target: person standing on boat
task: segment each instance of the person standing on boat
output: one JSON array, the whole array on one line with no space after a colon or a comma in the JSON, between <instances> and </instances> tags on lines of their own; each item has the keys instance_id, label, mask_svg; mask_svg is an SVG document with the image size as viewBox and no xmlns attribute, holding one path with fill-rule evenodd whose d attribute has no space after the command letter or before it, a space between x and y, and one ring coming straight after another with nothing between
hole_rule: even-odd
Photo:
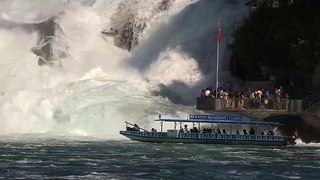
<instances>
[{"instance_id":1,"label":"person standing on boat","mask_svg":"<svg viewBox=\"0 0 320 180\"><path fill-rule=\"evenodd\" d=\"M186 125L185 123L184 128L184 133L188 133L187 123Z\"/></svg>"}]
</instances>

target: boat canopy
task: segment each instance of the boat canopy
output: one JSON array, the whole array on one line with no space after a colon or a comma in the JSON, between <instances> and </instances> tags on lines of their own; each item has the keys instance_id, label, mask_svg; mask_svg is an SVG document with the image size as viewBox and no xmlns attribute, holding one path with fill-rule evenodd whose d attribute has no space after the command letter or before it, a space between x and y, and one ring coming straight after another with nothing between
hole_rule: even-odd
<instances>
[{"instance_id":1,"label":"boat canopy","mask_svg":"<svg viewBox=\"0 0 320 180\"><path fill-rule=\"evenodd\" d=\"M275 122L270 122L254 121L244 120L243 121L242 116L236 115L227 115L217 114L219 115L214 114L210 115L191 115L190 114L189 119L173 119L161 118L161 116L160 114L158 119L155 119L155 121L170 122L176 122L195 123L218 123L237 124L249 124L254 125L252 124L259 125L279 126L283 125L281 123Z\"/></svg>"}]
</instances>

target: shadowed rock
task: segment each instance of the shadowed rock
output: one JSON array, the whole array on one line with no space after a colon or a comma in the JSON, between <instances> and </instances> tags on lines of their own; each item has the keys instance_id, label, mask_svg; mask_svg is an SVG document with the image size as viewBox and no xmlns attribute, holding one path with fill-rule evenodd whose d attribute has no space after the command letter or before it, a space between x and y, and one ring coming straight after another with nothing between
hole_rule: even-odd
<instances>
[{"instance_id":1,"label":"shadowed rock","mask_svg":"<svg viewBox=\"0 0 320 180\"><path fill-rule=\"evenodd\" d=\"M127 49L130 51L136 46L138 45L138 41L140 34L144 31L147 26L147 22L154 16L159 13L168 9L170 5L170 0L163 0L159 3L158 3L152 11L151 15L147 17L143 17L139 16L135 9L130 7L139 2L126 1L119 4L117 12L113 15L111 23L112 27L110 30L102 30L101 33L108 36L113 36L115 41L115 45L119 47Z\"/></svg>"},{"instance_id":2,"label":"shadowed rock","mask_svg":"<svg viewBox=\"0 0 320 180\"><path fill-rule=\"evenodd\" d=\"M283 124L283 126L278 127L278 129L282 134L290 136L293 135L295 128L297 128L299 133L299 136L302 141L306 143L315 142L319 143L320 141L320 117L315 114L305 113L301 113L303 114L284 114L272 115L268 117L264 118L264 121L274 121L279 122Z\"/></svg>"}]
</instances>

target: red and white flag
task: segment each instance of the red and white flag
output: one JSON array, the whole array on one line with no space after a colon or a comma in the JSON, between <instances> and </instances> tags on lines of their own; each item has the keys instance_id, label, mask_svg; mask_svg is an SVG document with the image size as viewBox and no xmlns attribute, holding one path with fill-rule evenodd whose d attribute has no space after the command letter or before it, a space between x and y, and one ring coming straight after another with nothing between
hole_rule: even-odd
<instances>
[{"instance_id":1,"label":"red and white flag","mask_svg":"<svg viewBox=\"0 0 320 180\"><path fill-rule=\"evenodd\" d=\"M218 22L217 33L217 39L219 46L222 40L222 32L220 22L220 18L218 18Z\"/></svg>"}]
</instances>

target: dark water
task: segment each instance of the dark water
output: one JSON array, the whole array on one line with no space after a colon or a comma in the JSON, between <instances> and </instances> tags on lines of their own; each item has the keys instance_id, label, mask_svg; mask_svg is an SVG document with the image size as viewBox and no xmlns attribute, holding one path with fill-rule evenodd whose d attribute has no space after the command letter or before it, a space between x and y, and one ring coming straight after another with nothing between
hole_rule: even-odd
<instances>
[{"instance_id":1,"label":"dark water","mask_svg":"<svg viewBox=\"0 0 320 180\"><path fill-rule=\"evenodd\" d=\"M320 148L316 146L273 147L243 146L210 145L188 144L173 144L143 143L126 140L113 141L95 140L88 140L54 139L52 138L7 140L3 137L0 141L0 179L16 179L20 178L33 179L320 179Z\"/></svg>"}]
</instances>

